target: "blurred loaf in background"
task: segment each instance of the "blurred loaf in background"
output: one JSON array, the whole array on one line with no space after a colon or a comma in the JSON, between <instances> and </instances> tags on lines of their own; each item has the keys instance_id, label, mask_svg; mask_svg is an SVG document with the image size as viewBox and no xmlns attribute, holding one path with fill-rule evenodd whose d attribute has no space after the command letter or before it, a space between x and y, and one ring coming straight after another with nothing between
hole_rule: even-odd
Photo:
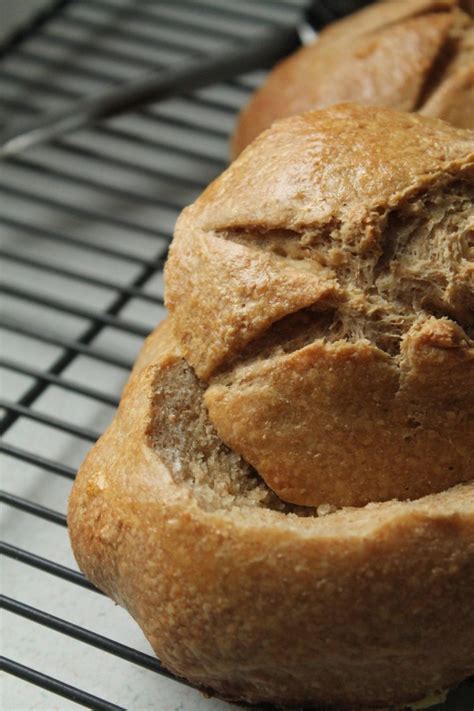
<instances>
[{"instance_id":1,"label":"blurred loaf in background","mask_svg":"<svg viewBox=\"0 0 474 711\"><path fill-rule=\"evenodd\" d=\"M232 153L235 158L254 138L278 119L344 101L383 106L440 118L462 128L474 128L474 2L470 0L387 0L370 6L327 27L316 41L296 52L277 66L241 113L232 142Z\"/></svg>"}]
</instances>

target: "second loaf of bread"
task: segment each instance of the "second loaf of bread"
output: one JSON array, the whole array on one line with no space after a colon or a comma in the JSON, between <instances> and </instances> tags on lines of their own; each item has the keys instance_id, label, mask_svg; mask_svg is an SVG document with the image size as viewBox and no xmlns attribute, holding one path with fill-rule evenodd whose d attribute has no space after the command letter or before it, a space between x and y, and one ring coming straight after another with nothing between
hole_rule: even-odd
<instances>
[{"instance_id":1,"label":"second loaf of bread","mask_svg":"<svg viewBox=\"0 0 474 711\"><path fill-rule=\"evenodd\" d=\"M233 152L236 156L261 132L277 119L345 101L384 106L403 111L417 111L428 116L439 117L459 127L474 129L474 10L472 2L463 3L456 0L388 0L376 3L325 28L317 41L302 48L276 66L263 85L253 96L240 115L233 140Z\"/></svg>"}]
</instances>

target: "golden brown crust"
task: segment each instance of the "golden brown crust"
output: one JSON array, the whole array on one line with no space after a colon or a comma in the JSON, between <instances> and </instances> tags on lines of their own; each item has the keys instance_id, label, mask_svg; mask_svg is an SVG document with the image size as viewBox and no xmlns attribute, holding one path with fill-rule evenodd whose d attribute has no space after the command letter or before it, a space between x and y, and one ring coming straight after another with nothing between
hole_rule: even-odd
<instances>
[{"instance_id":1,"label":"golden brown crust","mask_svg":"<svg viewBox=\"0 0 474 711\"><path fill-rule=\"evenodd\" d=\"M303 48L279 64L242 111L233 140L232 151L234 158L258 135L277 119L346 101L389 107L406 111L421 111L426 115L442 118L462 128L474 128L472 73L474 69L474 57L462 51L462 38L474 25L472 21L458 9L458 2L432 2L412 0L391 0L367 8L326 28L317 42ZM457 65L456 77L442 68L452 63ZM427 83L431 89L429 97L424 96ZM437 94L431 101L432 90Z\"/></svg>"},{"instance_id":2,"label":"golden brown crust","mask_svg":"<svg viewBox=\"0 0 474 711\"><path fill-rule=\"evenodd\" d=\"M427 116L435 116L462 128L473 128L474 117L474 25L462 29L456 42L456 46L451 59L447 64L438 83L426 97L425 101L420 108L420 113Z\"/></svg>"},{"instance_id":3,"label":"golden brown crust","mask_svg":"<svg viewBox=\"0 0 474 711\"><path fill-rule=\"evenodd\" d=\"M305 505L328 503L337 506L356 506L392 498L415 499L429 492L442 491L459 482L474 479L473 465L470 454L474 440L474 348L453 348L450 333L446 350L433 347L433 335L444 325L434 319L409 335L404 342L400 367L403 377L387 355L368 343L314 343L302 349L246 369L229 383L215 383L205 392L210 417L224 441L253 465L271 488L284 500ZM395 456L394 466L386 461Z\"/></svg>"},{"instance_id":4,"label":"golden brown crust","mask_svg":"<svg viewBox=\"0 0 474 711\"><path fill-rule=\"evenodd\" d=\"M474 116L474 63L473 66L461 69L443 83L437 91L433 94L420 111L423 115L432 116L436 116L455 125L464 128L472 128L472 116Z\"/></svg>"},{"instance_id":5,"label":"golden brown crust","mask_svg":"<svg viewBox=\"0 0 474 711\"><path fill-rule=\"evenodd\" d=\"M195 210L187 208L181 215L171 256L167 268L167 307L177 314L177 328L184 353L200 377L206 377L221 364L226 354L236 352L275 321L332 294L337 289L333 281L324 281L320 277L289 268L277 256L248 249L244 246L223 239L214 232L200 229L195 219ZM222 307L215 310L218 303Z\"/></svg>"},{"instance_id":6,"label":"golden brown crust","mask_svg":"<svg viewBox=\"0 0 474 711\"><path fill-rule=\"evenodd\" d=\"M457 0L385 0L381 2L372 3L359 11L326 26L321 33L321 38L333 42L347 40L348 35L354 37L375 32L380 29L416 17L439 12L450 12L458 6Z\"/></svg>"},{"instance_id":7,"label":"golden brown crust","mask_svg":"<svg viewBox=\"0 0 474 711\"><path fill-rule=\"evenodd\" d=\"M252 507L210 511L200 508L190 489L176 482L146 435L155 378L182 357L167 322L149 338L123 396L117 417L81 467L70 500L69 529L78 565L93 582L132 613L165 665L176 673L229 699L348 709L377 708L414 701L437 688L453 685L474 671L474 611L471 600L474 583L474 484L466 485L412 502L390 502L343 510L325 517L304 518Z\"/></svg>"}]
</instances>

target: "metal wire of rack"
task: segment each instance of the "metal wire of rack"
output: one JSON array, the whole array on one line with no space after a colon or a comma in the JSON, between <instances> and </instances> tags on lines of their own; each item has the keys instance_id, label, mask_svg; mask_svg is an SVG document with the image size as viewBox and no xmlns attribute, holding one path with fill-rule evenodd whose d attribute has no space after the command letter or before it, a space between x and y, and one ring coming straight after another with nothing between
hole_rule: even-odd
<instances>
[{"instance_id":1,"label":"metal wire of rack","mask_svg":"<svg viewBox=\"0 0 474 711\"><path fill-rule=\"evenodd\" d=\"M10 159L0 177L4 314L0 318L2 391L1 447L4 478L2 523L6 538L2 544L5 622L4 640L9 657L1 660L8 677L8 709L68 709L80 704L92 709L224 709L228 705L204 698L167 672L150 652L138 629L121 609L112 605L77 569L68 544L65 513L69 488L84 454L111 419L120 391L144 337L164 316L162 270L176 215L226 166L228 137L237 111L263 76L261 71L173 100L138 110ZM295 22L307 0L174 0L60 0L10 41L3 51L0 85L5 122L66 105L69 100L142 73L240 41L276 23Z\"/></svg>"},{"instance_id":2,"label":"metal wire of rack","mask_svg":"<svg viewBox=\"0 0 474 711\"><path fill-rule=\"evenodd\" d=\"M122 386L143 339L164 316L162 270L175 219L181 208L192 200L226 165L228 137L237 111L262 76L257 72L185 97L130 113L9 160L0 175L2 287L4 311L1 317L2 441L4 560L5 657L1 667L10 674L6 688L7 708L68 708L81 704L91 709L148 708L221 708L227 705L207 699L175 680L152 654L133 623L98 592L77 569L68 545L65 510L71 482L85 453L111 419ZM0 79L4 123L67 105L70 100L149 71L247 39L278 22L295 22L304 0L244 1L236 8L232 2L213 0L161 0L157 2L120 0L58 0L4 47Z\"/></svg>"}]
</instances>

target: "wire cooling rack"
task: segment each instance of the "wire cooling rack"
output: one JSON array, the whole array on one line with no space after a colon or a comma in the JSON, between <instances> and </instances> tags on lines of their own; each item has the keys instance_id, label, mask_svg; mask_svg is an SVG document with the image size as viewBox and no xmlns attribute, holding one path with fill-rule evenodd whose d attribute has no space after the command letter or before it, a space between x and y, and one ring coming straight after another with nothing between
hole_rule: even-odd
<instances>
[{"instance_id":1,"label":"wire cooling rack","mask_svg":"<svg viewBox=\"0 0 474 711\"><path fill-rule=\"evenodd\" d=\"M3 512L4 652L4 709L70 709L80 704L91 709L189 709L206 711L230 708L226 703L204 698L163 669L130 617L99 593L77 569L68 543L65 515L68 495L77 465L112 417L121 389L144 337L164 316L162 269L177 214L226 166L229 136L237 112L264 74L256 72L184 97L136 111L10 159L2 168L0 221L4 311L1 317L2 432ZM63 108L72 99L182 59L206 53L253 36L277 23L295 23L306 0L136 0L59 0L5 46L0 74L2 122L12 122L41 111ZM465 686L454 698L453 711L472 711L471 688Z\"/></svg>"},{"instance_id":2,"label":"wire cooling rack","mask_svg":"<svg viewBox=\"0 0 474 711\"><path fill-rule=\"evenodd\" d=\"M0 222L4 312L1 317L2 432L3 512L4 649L5 709L66 709L80 704L93 709L225 709L227 704L206 699L177 681L163 669L132 620L97 591L79 574L68 544L65 513L71 482L85 453L111 419L123 385L145 335L164 317L162 269L176 216L226 166L229 136L237 111L262 76L258 73L137 111L30 151L2 165ZM59 1L5 47L0 73L0 93L4 124L66 105L73 99L168 64L238 43L279 23L294 23L303 3L298 1L161 0L157 2L118 0Z\"/></svg>"}]
</instances>

